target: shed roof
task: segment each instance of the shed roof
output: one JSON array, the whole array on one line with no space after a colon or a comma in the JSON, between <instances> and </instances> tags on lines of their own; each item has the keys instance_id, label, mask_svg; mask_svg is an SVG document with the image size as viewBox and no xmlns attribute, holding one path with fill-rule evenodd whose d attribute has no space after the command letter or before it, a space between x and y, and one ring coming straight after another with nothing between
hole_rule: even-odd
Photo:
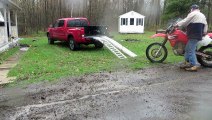
<instances>
[{"instance_id":1,"label":"shed roof","mask_svg":"<svg viewBox=\"0 0 212 120\"><path fill-rule=\"evenodd\" d=\"M10 8L15 9L21 10L21 8L15 3L11 0L0 0L0 2L2 2L10 7Z\"/></svg>"},{"instance_id":2,"label":"shed roof","mask_svg":"<svg viewBox=\"0 0 212 120\"><path fill-rule=\"evenodd\" d=\"M144 18L145 16L138 13L134 11L130 11L130 12L124 14L118 17L140 17Z\"/></svg>"}]
</instances>

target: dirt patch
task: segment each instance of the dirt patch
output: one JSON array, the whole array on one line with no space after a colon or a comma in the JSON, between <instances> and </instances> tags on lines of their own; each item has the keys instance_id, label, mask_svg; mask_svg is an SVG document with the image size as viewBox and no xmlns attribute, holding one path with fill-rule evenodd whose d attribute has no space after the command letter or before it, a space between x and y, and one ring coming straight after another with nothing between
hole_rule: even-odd
<instances>
[{"instance_id":1,"label":"dirt patch","mask_svg":"<svg viewBox=\"0 0 212 120\"><path fill-rule=\"evenodd\" d=\"M1 95L0 100L0 118L11 120L9 119L26 120L30 119L47 120L56 120L60 119L64 120L101 119L136 119L153 120L158 119L165 120L170 118L174 120L186 118L186 114L189 114L198 98L199 93L204 97L204 92L198 92L200 87L202 91L208 90L208 94L212 94L210 85L212 84L211 77L211 69L203 69L199 71L199 74L182 71L176 66L162 65L164 66L134 71L120 71L112 73L99 73L78 77L62 79L55 83L43 83L30 85L24 88L1 88L0 91ZM200 77L202 81L199 81Z\"/></svg>"},{"instance_id":2,"label":"dirt patch","mask_svg":"<svg viewBox=\"0 0 212 120\"><path fill-rule=\"evenodd\" d=\"M142 42L142 40L134 39L125 39L125 41L130 42Z\"/></svg>"}]
</instances>

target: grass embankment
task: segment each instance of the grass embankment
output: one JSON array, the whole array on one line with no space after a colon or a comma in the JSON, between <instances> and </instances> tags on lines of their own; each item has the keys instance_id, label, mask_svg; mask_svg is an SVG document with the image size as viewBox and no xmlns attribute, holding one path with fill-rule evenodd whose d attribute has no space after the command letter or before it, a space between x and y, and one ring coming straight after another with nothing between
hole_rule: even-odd
<instances>
[{"instance_id":1,"label":"grass embankment","mask_svg":"<svg viewBox=\"0 0 212 120\"><path fill-rule=\"evenodd\" d=\"M18 50L18 47L13 47L15 48L12 48L4 52L0 53L0 64L1 64L11 56L15 54Z\"/></svg>"},{"instance_id":2,"label":"grass embankment","mask_svg":"<svg viewBox=\"0 0 212 120\"><path fill-rule=\"evenodd\" d=\"M152 65L156 65L150 63L146 58L145 53L146 47L151 43L156 41L160 42L160 39L150 39L150 36L155 32L147 32L144 34L114 34L114 39L116 40L130 50L139 56L135 58L130 58L123 60L119 59L114 55L106 48L100 49L94 49L94 45L83 46L81 50L77 51L70 51L67 45L59 42L54 45L47 45L47 37L37 37L35 42L31 41L35 38L26 38L20 42L23 44L28 44L31 46L29 50L23 56L17 66L10 71L9 76L17 76L17 80L28 83L43 81L45 80L50 81L61 78L69 76L75 76L92 73L104 71L114 71L124 69L138 69ZM167 45L169 50L169 55L165 63L173 63L182 60L182 57L177 57L173 55L168 43ZM139 41L126 41L126 39L135 39Z\"/></svg>"}]
</instances>

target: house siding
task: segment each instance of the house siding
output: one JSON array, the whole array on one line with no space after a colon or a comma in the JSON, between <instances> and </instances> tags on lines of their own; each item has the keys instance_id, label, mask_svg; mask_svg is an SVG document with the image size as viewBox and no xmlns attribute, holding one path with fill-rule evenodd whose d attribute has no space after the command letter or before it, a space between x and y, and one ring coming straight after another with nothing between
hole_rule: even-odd
<instances>
[{"instance_id":1,"label":"house siding","mask_svg":"<svg viewBox=\"0 0 212 120\"><path fill-rule=\"evenodd\" d=\"M5 43L6 45L6 40L8 39L6 34L5 27L0 27L0 47L4 45Z\"/></svg>"},{"instance_id":2,"label":"house siding","mask_svg":"<svg viewBox=\"0 0 212 120\"><path fill-rule=\"evenodd\" d=\"M11 33L12 37L13 37L17 38L18 36L17 26L12 26L11 29Z\"/></svg>"}]
</instances>

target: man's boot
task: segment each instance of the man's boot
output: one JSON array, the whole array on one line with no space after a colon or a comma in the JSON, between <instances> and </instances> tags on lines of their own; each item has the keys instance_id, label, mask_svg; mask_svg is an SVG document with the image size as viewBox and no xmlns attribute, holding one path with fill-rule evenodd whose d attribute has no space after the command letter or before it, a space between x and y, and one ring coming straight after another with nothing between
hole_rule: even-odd
<instances>
[{"instance_id":1,"label":"man's boot","mask_svg":"<svg viewBox=\"0 0 212 120\"><path fill-rule=\"evenodd\" d=\"M193 67L185 68L186 71L197 72L199 70L200 66L191 66Z\"/></svg>"},{"instance_id":2,"label":"man's boot","mask_svg":"<svg viewBox=\"0 0 212 120\"><path fill-rule=\"evenodd\" d=\"M184 69L192 67L192 65L188 62L187 61L185 62L181 65L180 64L180 69Z\"/></svg>"}]
</instances>

